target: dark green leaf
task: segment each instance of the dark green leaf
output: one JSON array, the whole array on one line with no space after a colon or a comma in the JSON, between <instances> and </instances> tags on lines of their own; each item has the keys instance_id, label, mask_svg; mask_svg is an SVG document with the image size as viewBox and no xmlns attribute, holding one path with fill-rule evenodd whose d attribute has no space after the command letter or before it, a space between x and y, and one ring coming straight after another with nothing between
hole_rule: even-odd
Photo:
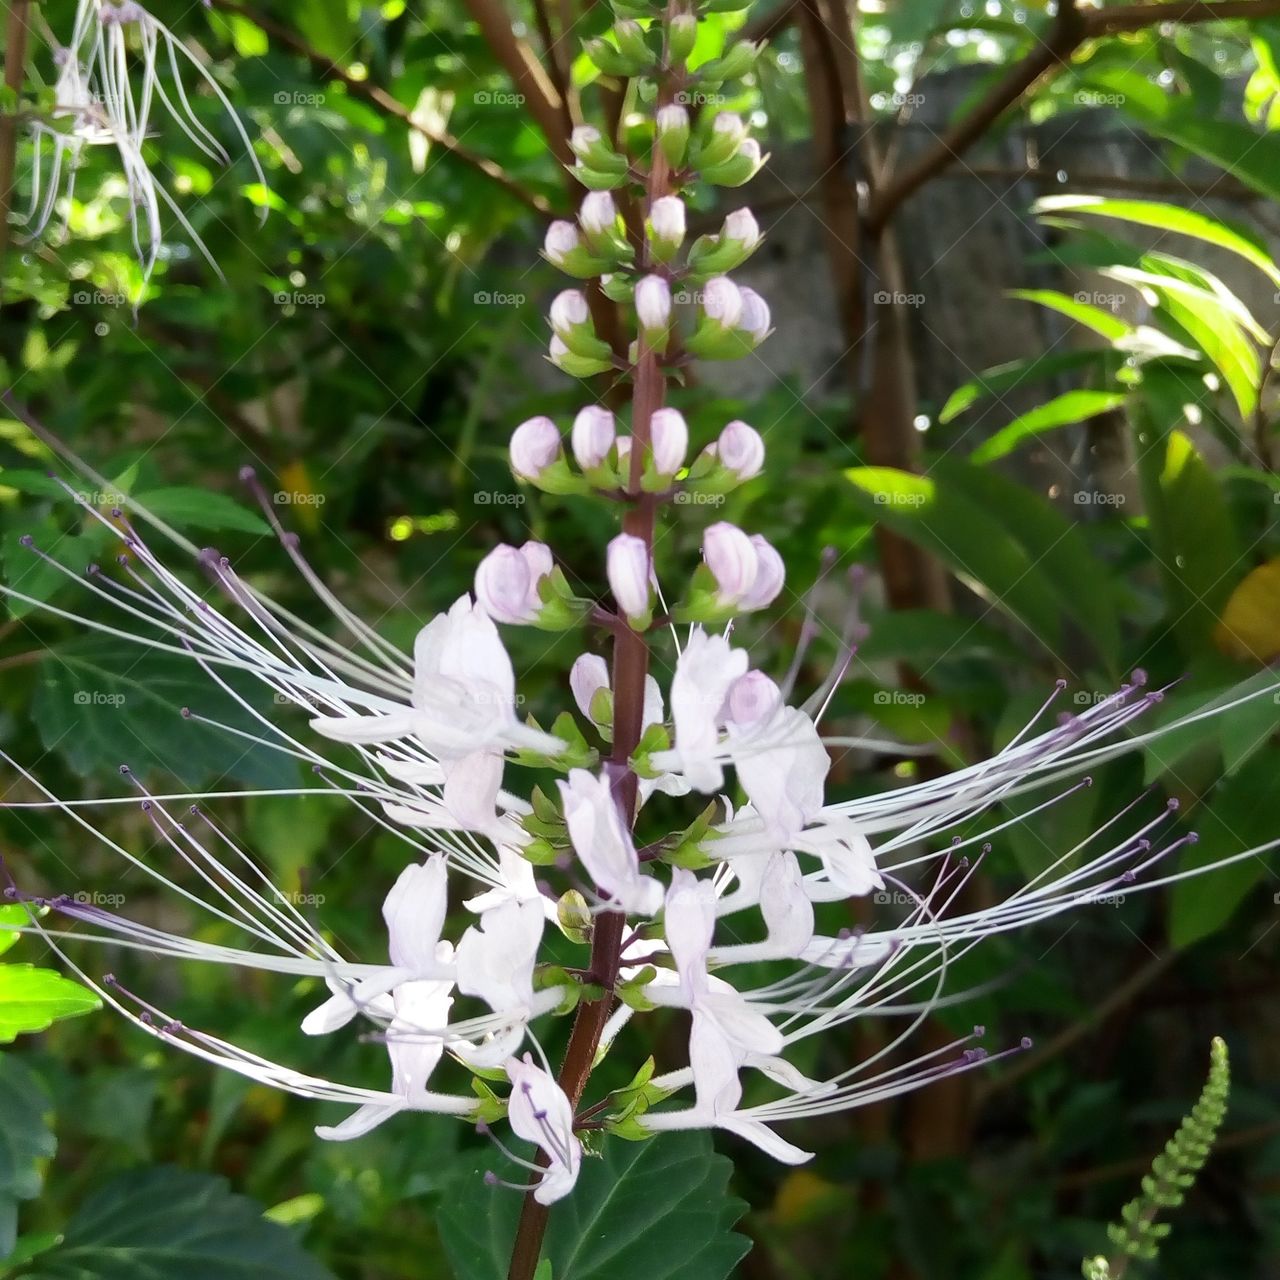
<instances>
[{"instance_id":1,"label":"dark green leaf","mask_svg":"<svg viewBox=\"0 0 1280 1280\"><path fill-rule=\"evenodd\" d=\"M1125 400L1125 392L1080 389L1067 392L1023 414L995 433L970 454L970 461L983 464L1005 456L1025 440L1055 428L1074 425L1119 407Z\"/></svg>"},{"instance_id":2,"label":"dark green leaf","mask_svg":"<svg viewBox=\"0 0 1280 1280\"><path fill-rule=\"evenodd\" d=\"M56 1139L48 1123L52 1110L49 1095L42 1081L13 1053L2 1053L0 1057L0 1260L7 1258L15 1250L18 1201L35 1199L41 1192L42 1166L56 1151Z\"/></svg>"},{"instance_id":3,"label":"dark green leaf","mask_svg":"<svg viewBox=\"0 0 1280 1280\"><path fill-rule=\"evenodd\" d=\"M642 1143L607 1139L601 1159L586 1158L572 1195L553 1209L544 1252L557 1280L726 1280L751 1246L747 1239L731 1230L746 1205L727 1194L732 1162L716 1153L706 1132L664 1134ZM502 1280L507 1271L520 1198L500 1188L485 1188L482 1178L492 1159L478 1161L455 1181L438 1216L441 1235L457 1280Z\"/></svg>"},{"instance_id":4,"label":"dark green leaf","mask_svg":"<svg viewBox=\"0 0 1280 1280\"><path fill-rule=\"evenodd\" d=\"M242 506L226 495L213 490L179 487L167 487L134 494L136 501L154 516L180 529L215 531L231 530L266 535L272 531L262 517Z\"/></svg>"},{"instance_id":5,"label":"dark green leaf","mask_svg":"<svg viewBox=\"0 0 1280 1280\"><path fill-rule=\"evenodd\" d=\"M224 1179L174 1168L150 1168L118 1176L94 1194L72 1216L59 1243L20 1269L17 1275L48 1280L172 1280L333 1280L330 1272L301 1248L293 1232L264 1219L260 1205L230 1192Z\"/></svg>"}]
</instances>

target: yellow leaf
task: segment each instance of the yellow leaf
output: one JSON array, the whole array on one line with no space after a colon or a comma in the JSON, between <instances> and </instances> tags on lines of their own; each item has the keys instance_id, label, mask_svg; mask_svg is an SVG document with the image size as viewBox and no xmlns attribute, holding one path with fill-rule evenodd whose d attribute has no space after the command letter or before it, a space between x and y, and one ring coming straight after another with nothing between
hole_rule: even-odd
<instances>
[{"instance_id":1,"label":"yellow leaf","mask_svg":"<svg viewBox=\"0 0 1280 1280\"><path fill-rule=\"evenodd\" d=\"M1252 570L1235 589L1225 605L1214 636L1218 648L1231 657L1267 662L1280 655L1280 557Z\"/></svg>"}]
</instances>

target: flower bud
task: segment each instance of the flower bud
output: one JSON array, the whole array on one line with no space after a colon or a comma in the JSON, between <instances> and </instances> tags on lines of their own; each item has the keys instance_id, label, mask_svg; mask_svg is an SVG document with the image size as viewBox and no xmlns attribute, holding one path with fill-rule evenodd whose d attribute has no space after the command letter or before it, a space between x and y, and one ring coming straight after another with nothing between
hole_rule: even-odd
<instances>
[{"instance_id":1,"label":"flower bud","mask_svg":"<svg viewBox=\"0 0 1280 1280\"><path fill-rule=\"evenodd\" d=\"M683 66L693 49L697 39L698 29L697 18L692 14L687 13L675 15L667 24L667 41L668 59L671 66L677 68Z\"/></svg>"},{"instance_id":2,"label":"flower bud","mask_svg":"<svg viewBox=\"0 0 1280 1280\"><path fill-rule=\"evenodd\" d=\"M647 626L651 616L651 569L648 549L643 538L623 533L618 535L608 543L606 568L608 581L619 610L634 627Z\"/></svg>"},{"instance_id":3,"label":"flower bud","mask_svg":"<svg viewBox=\"0 0 1280 1280\"><path fill-rule=\"evenodd\" d=\"M644 29L634 19L624 19L615 23L612 29L620 51L630 64L638 69L650 66L656 61L656 56L646 41Z\"/></svg>"},{"instance_id":4,"label":"flower bud","mask_svg":"<svg viewBox=\"0 0 1280 1280\"><path fill-rule=\"evenodd\" d=\"M733 242L744 250L744 256L751 253L759 244L762 237L757 221L750 209L744 207L729 213L724 220L721 232L721 240Z\"/></svg>"},{"instance_id":5,"label":"flower bud","mask_svg":"<svg viewBox=\"0 0 1280 1280\"><path fill-rule=\"evenodd\" d=\"M670 325L672 304L670 286L664 278L653 274L640 279L635 288L635 304L640 327L648 346L652 349L660 351L665 348Z\"/></svg>"},{"instance_id":6,"label":"flower bud","mask_svg":"<svg viewBox=\"0 0 1280 1280\"><path fill-rule=\"evenodd\" d=\"M743 421L735 420L724 427L716 443L716 455L721 465L734 474L739 481L746 481L759 474L763 467L765 456L765 446L760 433Z\"/></svg>"},{"instance_id":7,"label":"flower bud","mask_svg":"<svg viewBox=\"0 0 1280 1280\"><path fill-rule=\"evenodd\" d=\"M742 291L726 276L717 276L706 282L703 292L703 309L707 318L725 329L737 328L742 315L743 305Z\"/></svg>"},{"instance_id":8,"label":"flower bud","mask_svg":"<svg viewBox=\"0 0 1280 1280\"><path fill-rule=\"evenodd\" d=\"M736 151L728 160L716 165L703 165L701 175L708 183L727 187L737 187L743 185L757 174L765 160L758 142L752 138L745 138Z\"/></svg>"},{"instance_id":9,"label":"flower bud","mask_svg":"<svg viewBox=\"0 0 1280 1280\"><path fill-rule=\"evenodd\" d=\"M734 113L722 112L715 117L710 134L698 152L696 158L697 165L704 170L722 165L734 158L743 143L748 140L747 126L740 116Z\"/></svg>"},{"instance_id":10,"label":"flower bud","mask_svg":"<svg viewBox=\"0 0 1280 1280\"><path fill-rule=\"evenodd\" d=\"M651 207L646 227L650 243L659 262L668 262L673 258L683 242L686 232L685 206L678 196L664 196L655 201Z\"/></svg>"},{"instance_id":11,"label":"flower bud","mask_svg":"<svg viewBox=\"0 0 1280 1280\"><path fill-rule=\"evenodd\" d=\"M779 553L762 535L756 534L750 540L757 556L757 567L754 579L749 589L738 605L742 611L760 610L771 604L780 592L785 582L785 565Z\"/></svg>"},{"instance_id":12,"label":"flower bud","mask_svg":"<svg viewBox=\"0 0 1280 1280\"><path fill-rule=\"evenodd\" d=\"M631 451L633 441L630 435L618 436L615 444L617 465L625 484L629 475Z\"/></svg>"},{"instance_id":13,"label":"flower bud","mask_svg":"<svg viewBox=\"0 0 1280 1280\"><path fill-rule=\"evenodd\" d=\"M572 350L559 336L553 335L549 344L549 358L554 365L571 376L583 378L607 371L613 367L611 358L586 356Z\"/></svg>"},{"instance_id":14,"label":"flower bud","mask_svg":"<svg viewBox=\"0 0 1280 1280\"><path fill-rule=\"evenodd\" d=\"M572 223L562 220L556 220L548 227L544 241L544 255L557 267L563 266L567 256L579 248L580 239L577 227Z\"/></svg>"},{"instance_id":15,"label":"flower bud","mask_svg":"<svg viewBox=\"0 0 1280 1280\"><path fill-rule=\"evenodd\" d=\"M588 405L577 414L571 432L571 447L576 460L583 471L590 471L601 466L605 462L614 443L616 431L614 417L610 411L598 405Z\"/></svg>"},{"instance_id":16,"label":"flower bud","mask_svg":"<svg viewBox=\"0 0 1280 1280\"><path fill-rule=\"evenodd\" d=\"M728 50L724 56L704 64L698 68L699 77L705 82L722 82L741 78L752 70L759 55L761 45L750 41L738 41Z\"/></svg>"},{"instance_id":17,"label":"flower bud","mask_svg":"<svg viewBox=\"0 0 1280 1280\"><path fill-rule=\"evenodd\" d=\"M542 609L538 588L543 578L550 574L554 567L550 549L544 543L528 542L519 548L504 544L498 546L485 557L477 568L474 588L477 603L494 621L515 624L526 624L536 621Z\"/></svg>"},{"instance_id":18,"label":"flower bud","mask_svg":"<svg viewBox=\"0 0 1280 1280\"><path fill-rule=\"evenodd\" d=\"M563 290L555 297L550 309L550 322L553 329L562 338L576 327L587 323L590 318L590 310L585 294L579 290Z\"/></svg>"},{"instance_id":19,"label":"flower bud","mask_svg":"<svg viewBox=\"0 0 1280 1280\"><path fill-rule=\"evenodd\" d=\"M655 473L666 478L673 476L684 464L688 446L689 434L687 425L682 414L674 408L664 407L653 412L650 424L651 456Z\"/></svg>"},{"instance_id":20,"label":"flower bud","mask_svg":"<svg viewBox=\"0 0 1280 1280\"><path fill-rule=\"evenodd\" d=\"M607 191L590 192L582 201L579 211L579 223L589 239L607 236L615 231L618 215L613 198Z\"/></svg>"},{"instance_id":21,"label":"flower bud","mask_svg":"<svg viewBox=\"0 0 1280 1280\"><path fill-rule=\"evenodd\" d=\"M730 689L726 705L726 718L739 728L749 729L766 723L783 703L780 687L762 671L751 671L738 679Z\"/></svg>"},{"instance_id":22,"label":"flower bud","mask_svg":"<svg viewBox=\"0 0 1280 1280\"><path fill-rule=\"evenodd\" d=\"M758 562L756 549L749 537L732 523L719 522L708 527L703 536L703 554L705 563L716 583L716 602L723 608L736 608L749 592L756 577Z\"/></svg>"},{"instance_id":23,"label":"flower bud","mask_svg":"<svg viewBox=\"0 0 1280 1280\"><path fill-rule=\"evenodd\" d=\"M669 165L674 168L679 166L683 160L687 149L690 131L689 113L684 106L677 104L670 104L659 108L656 118L656 134L658 143Z\"/></svg>"},{"instance_id":24,"label":"flower bud","mask_svg":"<svg viewBox=\"0 0 1280 1280\"><path fill-rule=\"evenodd\" d=\"M512 434L509 447L509 458L512 471L519 478L534 481L561 455L561 434L553 421L543 415L530 419L519 425Z\"/></svg>"},{"instance_id":25,"label":"flower bud","mask_svg":"<svg viewBox=\"0 0 1280 1280\"><path fill-rule=\"evenodd\" d=\"M581 125L574 128L569 143L570 149L585 168L604 174L621 175L627 171L628 165L626 157L615 151L598 129L590 125Z\"/></svg>"},{"instance_id":26,"label":"flower bud","mask_svg":"<svg viewBox=\"0 0 1280 1280\"><path fill-rule=\"evenodd\" d=\"M743 287L740 291L742 309L740 318L736 326L749 334L756 344L762 342L770 333L771 319L769 307L760 295L748 287Z\"/></svg>"}]
</instances>

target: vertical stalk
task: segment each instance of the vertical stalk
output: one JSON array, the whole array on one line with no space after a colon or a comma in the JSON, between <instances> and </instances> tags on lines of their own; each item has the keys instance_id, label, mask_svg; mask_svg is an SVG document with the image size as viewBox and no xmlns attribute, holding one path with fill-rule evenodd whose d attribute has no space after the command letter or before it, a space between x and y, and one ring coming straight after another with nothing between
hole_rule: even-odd
<instances>
[{"instance_id":1,"label":"vertical stalk","mask_svg":"<svg viewBox=\"0 0 1280 1280\"><path fill-rule=\"evenodd\" d=\"M633 827L637 809L638 779L629 761L642 736L645 684L651 656L647 636L620 619L615 632L612 674L613 702L613 745L609 763L613 779L613 793L627 827ZM590 980L604 989L599 999L579 1004L558 1080L575 1111L581 1099L612 1007L626 919L622 912L604 911L594 920ZM633 379L630 468L623 531L643 539L652 561L658 497L642 492L641 480L651 444L651 426L654 413L664 405L667 380L657 353L639 336ZM550 1209L538 1203L531 1191L525 1193L507 1280L532 1280L538 1264ZM655 142L652 153L640 226L630 229L639 236L641 268L652 266L643 231L643 217L655 201L671 192L671 175L665 156ZM673 93L664 44L656 109L672 100ZM679 11L680 0L669 0L664 25Z\"/></svg>"},{"instance_id":2,"label":"vertical stalk","mask_svg":"<svg viewBox=\"0 0 1280 1280\"><path fill-rule=\"evenodd\" d=\"M4 265L11 239L9 216L11 208L19 121L14 111L0 113L0 281L2 281ZM28 32L29 0L12 0L8 6L5 26L6 46L4 65L4 84L15 96L20 93L23 84Z\"/></svg>"}]
</instances>

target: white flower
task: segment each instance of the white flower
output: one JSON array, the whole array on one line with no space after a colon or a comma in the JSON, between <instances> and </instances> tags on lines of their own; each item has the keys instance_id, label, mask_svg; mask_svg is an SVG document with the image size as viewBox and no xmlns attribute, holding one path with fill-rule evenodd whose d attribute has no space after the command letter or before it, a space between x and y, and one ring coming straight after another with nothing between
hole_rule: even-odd
<instances>
[{"instance_id":1,"label":"white flower","mask_svg":"<svg viewBox=\"0 0 1280 1280\"><path fill-rule=\"evenodd\" d=\"M654 239L677 248L683 241L686 234L686 216L684 202L678 196L665 196L655 200L649 211L649 222Z\"/></svg>"},{"instance_id":2,"label":"white flower","mask_svg":"<svg viewBox=\"0 0 1280 1280\"><path fill-rule=\"evenodd\" d=\"M771 325L771 315L768 305L757 292L744 286L740 291L741 307L740 316L734 325L748 332L757 344L762 341L769 335Z\"/></svg>"},{"instance_id":3,"label":"white flower","mask_svg":"<svg viewBox=\"0 0 1280 1280\"><path fill-rule=\"evenodd\" d=\"M607 777L594 775L583 769L570 770L567 781L559 782L565 820L575 853L598 889L626 912L646 916L655 915L662 902L662 887L659 882L641 873L639 859Z\"/></svg>"},{"instance_id":4,"label":"white flower","mask_svg":"<svg viewBox=\"0 0 1280 1280\"><path fill-rule=\"evenodd\" d=\"M757 574L758 561L755 548L748 535L731 523L722 521L710 525L704 533L702 548L705 562L717 583L717 602L724 608L735 608L741 604L751 590Z\"/></svg>"},{"instance_id":5,"label":"white flower","mask_svg":"<svg viewBox=\"0 0 1280 1280\"><path fill-rule=\"evenodd\" d=\"M635 301L638 319L642 328L649 331L665 331L670 324L672 300L669 283L662 276L647 275L636 284Z\"/></svg>"},{"instance_id":6,"label":"white flower","mask_svg":"<svg viewBox=\"0 0 1280 1280\"><path fill-rule=\"evenodd\" d=\"M411 735L440 759L459 758L480 749L526 748L549 753L559 749L558 739L521 724L516 717L514 670L492 619L467 596L462 596L445 615L437 616L420 632L416 642L412 704L384 714L348 716L318 716L310 722L317 731L335 740L360 744L392 742Z\"/></svg>"},{"instance_id":7,"label":"white flower","mask_svg":"<svg viewBox=\"0 0 1280 1280\"><path fill-rule=\"evenodd\" d=\"M528 541L518 548L503 543L486 556L478 567L475 578L476 603L495 621L512 624L527 624L536 621L544 606L539 593L539 585L554 569L551 549L544 542Z\"/></svg>"},{"instance_id":8,"label":"white flower","mask_svg":"<svg viewBox=\"0 0 1280 1280\"><path fill-rule=\"evenodd\" d=\"M549 1205L566 1196L576 1183L582 1154L581 1145L574 1132L574 1117L572 1104L554 1079L545 1071L535 1066L527 1053L522 1062L512 1058L504 1066L513 1088L508 1102L508 1118L513 1131L522 1139L535 1143L545 1153L547 1164L533 1195L540 1204Z\"/></svg>"},{"instance_id":9,"label":"white flower","mask_svg":"<svg viewBox=\"0 0 1280 1280\"><path fill-rule=\"evenodd\" d=\"M561 266L569 255L579 247L580 241L578 229L573 223L562 220L555 220L548 226L544 241L544 254L555 266Z\"/></svg>"},{"instance_id":10,"label":"white flower","mask_svg":"<svg viewBox=\"0 0 1280 1280\"><path fill-rule=\"evenodd\" d=\"M743 315L743 292L727 276L717 276L707 281L703 289L703 309L707 317L728 330L737 327Z\"/></svg>"},{"instance_id":11,"label":"white flower","mask_svg":"<svg viewBox=\"0 0 1280 1280\"><path fill-rule=\"evenodd\" d=\"M582 200L579 210L579 221L582 228L589 235L599 236L606 235L614 231L618 217L617 210L612 197L608 191L594 191L588 193Z\"/></svg>"},{"instance_id":12,"label":"white flower","mask_svg":"<svg viewBox=\"0 0 1280 1280\"><path fill-rule=\"evenodd\" d=\"M652 763L658 769L679 769L690 786L705 794L716 790L723 784L723 770L716 756L726 697L734 682L746 672L749 657L744 650L733 649L723 637L709 635L700 628L694 628L677 662L670 695L674 734L674 750L653 754Z\"/></svg>"},{"instance_id":13,"label":"white flower","mask_svg":"<svg viewBox=\"0 0 1280 1280\"><path fill-rule=\"evenodd\" d=\"M725 218L721 232L722 238L740 243L749 252L755 249L761 241L761 235L757 221L749 208L742 208L729 213Z\"/></svg>"}]
</instances>

